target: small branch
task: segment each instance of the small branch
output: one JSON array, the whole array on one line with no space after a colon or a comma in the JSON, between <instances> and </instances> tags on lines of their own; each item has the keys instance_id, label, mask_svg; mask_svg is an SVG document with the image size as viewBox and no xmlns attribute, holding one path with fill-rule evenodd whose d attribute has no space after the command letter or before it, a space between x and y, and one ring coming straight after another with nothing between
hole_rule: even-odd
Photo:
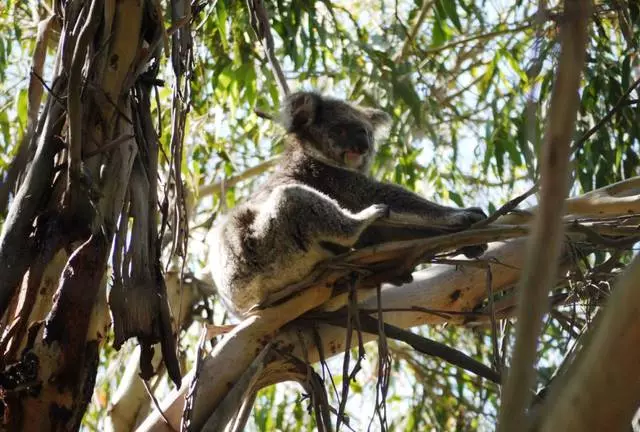
<instances>
[{"instance_id":1,"label":"small branch","mask_svg":"<svg viewBox=\"0 0 640 432\"><path fill-rule=\"evenodd\" d=\"M120 145L129 141L130 140L135 138L135 135L129 134L122 134L117 138L108 143L107 143L100 147L83 155L83 161L97 155L107 152Z\"/></svg>"},{"instance_id":2,"label":"small branch","mask_svg":"<svg viewBox=\"0 0 640 432\"><path fill-rule=\"evenodd\" d=\"M281 67L275 55L275 48L268 15L262 0L247 0L247 5L250 15L250 22L251 26L261 43L273 70L274 74L284 96L288 96L290 92L287 82Z\"/></svg>"},{"instance_id":3,"label":"small branch","mask_svg":"<svg viewBox=\"0 0 640 432\"><path fill-rule=\"evenodd\" d=\"M502 370L501 359L498 341L498 329L495 310L494 298L491 267L487 265L487 279L486 283L487 289L488 311L491 327L492 350L494 367L500 374Z\"/></svg>"},{"instance_id":4,"label":"small branch","mask_svg":"<svg viewBox=\"0 0 640 432\"><path fill-rule=\"evenodd\" d=\"M521 203L539 190L539 184L537 181L530 189L521 195L509 201L502 206L495 212L486 219L478 222L473 225L470 229L476 229L484 227L496 221L500 217L516 209L519 205Z\"/></svg>"},{"instance_id":5,"label":"small branch","mask_svg":"<svg viewBox=\"0 0 640 432\"><path fill-rule=\"evenodd\" d=\"M232 187L243 181L261 174L265 172L274 166L280 161L280 157L275 157L265 161L234 176L228 178L223 181L202 187L198 189L198 200L211 195L218 194L221 192L223 187L226 188Z\"/></svg>"},{"instance_id":6,"label":"small branch","mask_svg":"<svg viewBox=\"0 0 640 432\"><path fill-rule=\"evenodd\" d=\"M147 380L141 378L144 387L147 393L155 408L160 414L165 422L165 423L173 432L177 432L171 425L169 420L161 408L157 399L150 387Z\"/></svg>"},{"instance_id":7,"label":"small branch","mask_svg":"<svg viewBox=\"0 0 640 432\"><path fill-rule=\"evenodd\" d=\"M502 180L492 181L475 176L463 173L440 173L439 177L443 179L454 181L461 179L467 185L489 187L498 187L503 188L518 182L530 179L527 175L521 175Z\"/></svg>"},{"instance_id":8,"label":"small branch","mask_svg":"<svg viewBox=\"0 0 640 432\"><path fill-rule=\"evenodd\" d=\"M421 8L415 21L409 31L400 51L396 56L395 61L399 63L405 60L411 46L411 45L415 43L415 39L426 17L429 10L433 5L433 1L424 0Z\"/></svg>"},{"instance_id":9,"label":"small branch","mask_svg":"<svg viewBox=\"0 0 640 432\"><path fill-rule=\"evenodd\" d=\"M640 86L640 78L638 78L625 92L618 100L614 106L608 111L606 115L602 118L579 139L572 145L572 153L575 153L580 150L586 141L592 136L622 108L629 105L632 101L627 100L629 96L634 90Z\"/></svg>"},{"instance_id":10,"label":"small branch","mask_svg":"<svg viewBox=\"0 0 640 432\"><path fill-rule=\"evenodd\" d=\"M495 383L500 383L500 375L494 370L461 352L444 344L413 333L387 323L383 323L384 332L387 337L404 342L410 345L418 351L424 354L440 358L455 366L462 368ZM373 334L378 334L379 320L363 312L359 312L362 327L362 331ZM343 327L345 326L343 313L333 313L336 317L324 319L322 320L333 325Z\"/></svg>"},{"instance_id":11,"label":"small branch","mask_svg":"<svg viewBox=\"0 0 640 432\"><path fill-rule=\"evenodd\" d=\"M534 26L534 23L528 23L517 27L494 31L475 35L448 43L440 46L421 50L421 55L430 55L468 43L473 41L490 39L504 34L515 33L528 29Z\"/></svg>"}]
</instances>

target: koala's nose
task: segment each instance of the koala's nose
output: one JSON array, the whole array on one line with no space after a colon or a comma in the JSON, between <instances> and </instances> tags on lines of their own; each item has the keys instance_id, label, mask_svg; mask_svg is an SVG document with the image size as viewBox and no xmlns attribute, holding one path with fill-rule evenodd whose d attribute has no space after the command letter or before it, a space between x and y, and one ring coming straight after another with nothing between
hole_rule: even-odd
<instances>
[{"instance_id":1,"label":"koala's nose","mask_svg":"<svg viewBox=\"0 0 640 432\"><path fill-rule=\"evenodd\" d=\"M356 139L355 146L356 150L360 153L364 153L368 151L369 149L369 145L368 140L362 140L358 139L357 141Z\"/></svg>"},{"instance_id":2,"label":"koala's nose","mask_svg":"<svg viewBox=\"0 0 640 432\"><path fill-rule=\"evenodd\" d=\"M368 134L366 130L362 128L357 130L354 137L354 145L356 150L361 153L364 153L368 151L370 146L369 138Z\"/></svg>"}]
</instances>

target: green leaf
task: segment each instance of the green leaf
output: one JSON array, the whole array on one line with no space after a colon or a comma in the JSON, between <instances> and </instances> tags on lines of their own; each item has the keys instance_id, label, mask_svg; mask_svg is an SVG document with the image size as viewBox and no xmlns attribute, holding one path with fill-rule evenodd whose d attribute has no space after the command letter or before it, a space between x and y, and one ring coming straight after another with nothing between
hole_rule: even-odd
<instances>
[{"instance_id":1,"label":"green leaf","mask_svg":"<svg viewBox=\"0 0 640 432\"><path fill-rule=\"evenodd\" d=\"M460 207L464 207L464 205L462 197L457 193L452 190L449 190L449 197L454 203Z\"/></svg>"},{"instance_id":2,"label":"green leaf","mask_svg":"<svg viewBox=\"0 0 640 432\"><path fill-rule=\"evenodd\" d=\"M217 28L220 34L220 38L224 51L227 52L229 51L229 47L227 33L227 25L228 13L224 1L216 1L216 16Z\"/></svg>"},{"instance_id":3,"label":"green leaf","mask_svg":"<svg viewBox=\"0 0 640 432\"><path fill-rule=\"evenodd\" d=\"M444 10L451 21L459 32L461 33L463 32L461 23L458 15L456 1L454 0L440 0L442 4Z\"/></svg>"}]
</instances>

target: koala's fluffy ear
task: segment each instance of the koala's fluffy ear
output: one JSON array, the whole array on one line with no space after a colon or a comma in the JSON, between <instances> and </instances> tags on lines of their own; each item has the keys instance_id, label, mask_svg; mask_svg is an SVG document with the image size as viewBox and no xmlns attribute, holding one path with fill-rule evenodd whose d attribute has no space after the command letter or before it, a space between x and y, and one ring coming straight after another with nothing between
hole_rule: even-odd
<instances>
[{"instance_id":1,"label":"koala's fluffy ear","mask_svg":"<svg viewBox=\"0 0 640 432\"><path fill-rule=\"evenodd\" d=\"M310 92L296 92L287 97L284 103L281 113L281 123L285 128L289 132L299 129L303 129L314 123L318 109L321 103L321 96L316 93Z\"/></svg>"},{"instance_id":2,"label":"koala's fluffy ear","mask_svg":"<svg viewBox=\"0 0 640 432\"><path fill-rule=\"evenodd\" d=\"M372 108L364 108L363 111L365 115L374 128L374 129L383 128L389 125L391 121L390 115L383 111L378 109Z\"/></svg>"},{"instance_id":3,"label":"koala's fluffy ear","mask_svg":"<svg viewBox=\"0 0 640 432\"><path fill-rule=\"evenodd\" d=\"M361 110L373 127L375 139L378 140L383 139L387 136L389 131L389 127L391 123L391 116L385 112L381 110L373 108L365 108Z\"/></svg>"}]
</instances>

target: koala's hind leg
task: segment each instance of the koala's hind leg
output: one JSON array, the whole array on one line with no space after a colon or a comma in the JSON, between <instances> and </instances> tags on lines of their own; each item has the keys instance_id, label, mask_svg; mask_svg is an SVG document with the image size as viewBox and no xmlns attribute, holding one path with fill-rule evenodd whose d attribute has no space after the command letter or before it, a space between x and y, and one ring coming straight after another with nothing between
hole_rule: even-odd
<instances>
[{"instance_id":1,"label":"koala's hind leg","mask_svg":"<svg viewBox=\"0 0 640 432\"><path fill-rule=\"evenodd\" d=\"M278 209L278 216L286 228L287 234L293 237L303 249L318 245L332 253L341 253L340 246L348 248L355 244L361 234L371 223L380 218L388 215L388 206L380 204L373 205L357 213L353 213L340 207L336 201L312 188L302 185L287 185L276 188L271 195L271 199L276 200L274 204ZM335 250L332 249L332 244L336 246Z\"/></svg>"}]
</instances>

